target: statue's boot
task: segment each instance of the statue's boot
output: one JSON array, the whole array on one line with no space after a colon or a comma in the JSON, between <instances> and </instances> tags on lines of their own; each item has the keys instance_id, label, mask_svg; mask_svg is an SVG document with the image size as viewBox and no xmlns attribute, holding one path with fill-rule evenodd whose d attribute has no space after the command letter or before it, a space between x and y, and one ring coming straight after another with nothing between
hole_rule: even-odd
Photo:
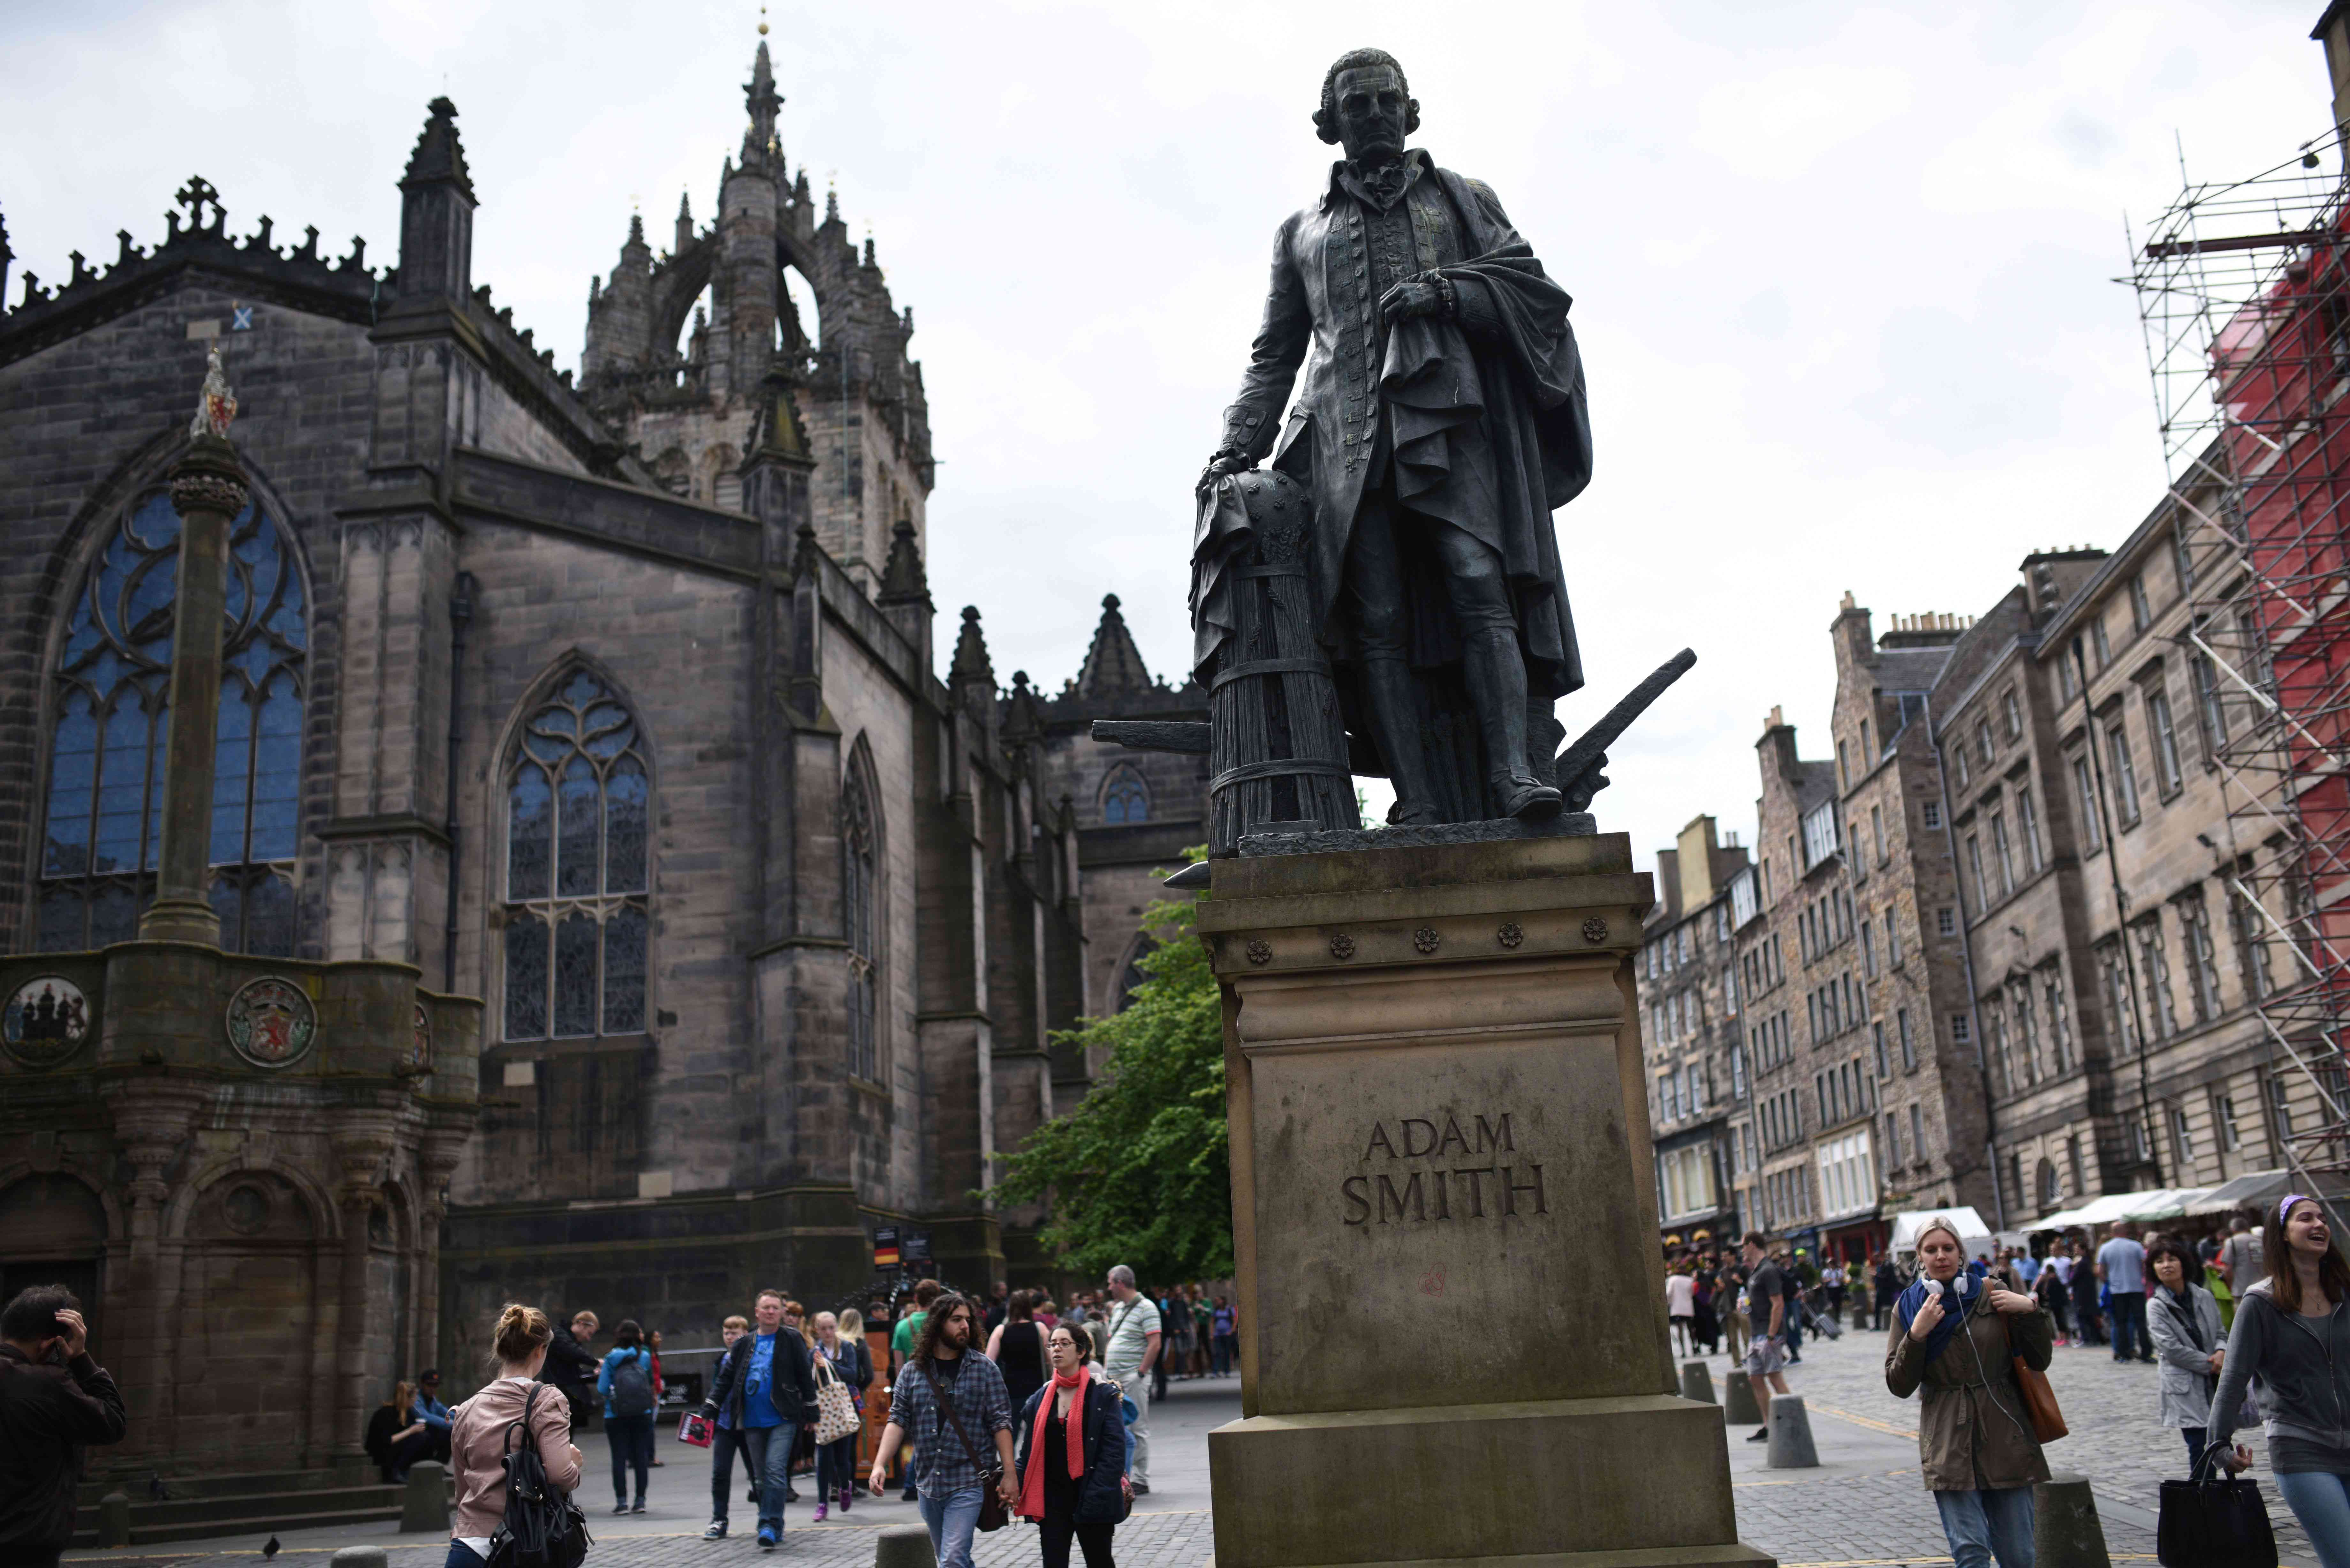
<instances>
[{"instance_id":1,"label":"statue's boot","mask_svg":"<svg viewBox=\"0 0 2350 1568\"><path fill-rule=\"evenodd\" d=\"M1491 628L1475 632L1467 641L1463 673L1479 718L1486 753L1492 790L1505 817L1546 818L1560 811L1563 798L1559 789L1541 784L1533 774L1526 754L1527 734L1525 671L1515 633L1508 628Z\"/></svg>"},{"instance_id":2,"label":"statue's boot","mask_svg":"<svg viewBox=\"0 0 2350 1568\"><path fill-rule=\"evenodd\" d=\"M1396 826L1439 824L1443 820L1430 790L1418 715L1417 695L1409 664L1403 658L1373 656L1363 659L1365 694L1369 707L1372 729L1398 799L1389 819Z\"/></svg>"}]
</instances>

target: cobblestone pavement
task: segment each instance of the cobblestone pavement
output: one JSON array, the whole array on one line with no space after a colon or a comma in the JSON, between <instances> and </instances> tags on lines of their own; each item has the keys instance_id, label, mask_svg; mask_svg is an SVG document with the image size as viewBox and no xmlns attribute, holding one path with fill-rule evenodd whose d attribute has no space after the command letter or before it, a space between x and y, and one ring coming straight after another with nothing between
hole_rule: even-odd
<instances>
[{"instance_id":1,"label":"cobblestone pavement","mask_svg":"<svg viewBox=\"0 0 2350 1568\"><path fill-rule=\"evenodd\" d=\"M1726 1434L1741 1538L1792 1568L1880 1568L1950 1563L1934 1508L1918 1476L1915 1401L1894 1400L1882 1384L1883 1335L1848 1329L1842 1340L1809 1345L1789 1375L1792 1390L1804 1397L1822 1464L1818 1470L1771 1471L1743 1427ZM873 1532L883 1525L920 1521L912 1505L863 1498L846 1518L814 1525L810 1479L798 1482L808 1501L789 1505L784 1544L771 1555L758 1552L745 1504L733 1504L734 1533L722 1543L699 1539L707 1517L707 1472L695 1454L654 1471L647 1515L619 1520L598 1512L608 1475L601 1437L588 1435L584 1497L596 1542L589 1568L747 1568L763 1562L793 1568L864 1568L872 1562ZM2104 1348L2060 1348L2050 1376L2073 1435L2050 1448L2052 1468L2089 1477L2098 1500L2107 1545L2116 1563L2152 1563L2158 1481L2184 1473L2184 1449L2175 1432L2154 1426L2156 1368L2115 1364ZM1153 1412L1153 1489L1115 1538L1119 1568L1213 1568L1205 1433L1239 1414L1235 1379L1179 1384ZM325 1568L325 1557L339 1547L369 1542L388 1547L390 1568L441 1568L446 1542L396 1534L380 1525L287 1534L275 1568ZM77 1550L66 1561L115 1568L259 1568L258 1542L203 1541L174 1546ZM2286 1568L2311 1568L2315 1558L2267 1476L2263 1446L2257 1431L2249 1435ZM1038 1560L1034 1531L1017 1526L978 1538L974 1568L1025 1568ZM1719 1390L1729 1359L1705 1357Z\"/></svg>"}]
</instances>

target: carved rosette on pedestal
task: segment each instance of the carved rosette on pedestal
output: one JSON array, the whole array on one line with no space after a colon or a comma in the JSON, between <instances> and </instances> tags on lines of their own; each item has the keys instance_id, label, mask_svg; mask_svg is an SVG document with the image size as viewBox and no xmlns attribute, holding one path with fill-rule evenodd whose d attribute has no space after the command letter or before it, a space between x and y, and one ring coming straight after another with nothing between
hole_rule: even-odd
<instances>
[{"instance_id":1,"label":"carved rosette on pedestal","mask_svg":"<svg viewBox=\"0 0 2350 1568\"><path fill-rule=\"evenodd\" d=\"M1217 1568L1513 1560L1546 1568L1766 1568L1770 1559L1738 1542L1720 1409L1679 1397L1666 1335L1654 1174L1630 958L1653 893L1622 836L1552 837L1217 860L1198 922L1222 989L1244 1416L1210 1435Z\"/></svg>"}]
</instances>

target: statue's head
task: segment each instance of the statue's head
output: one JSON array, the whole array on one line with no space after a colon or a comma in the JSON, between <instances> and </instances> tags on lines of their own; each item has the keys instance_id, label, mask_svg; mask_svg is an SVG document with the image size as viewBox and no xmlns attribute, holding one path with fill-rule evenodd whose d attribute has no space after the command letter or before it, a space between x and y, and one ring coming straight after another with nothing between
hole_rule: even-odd
<instances>
[{"instance_id":1,"label":"statue's head","mask_svg":"<svg viewBox=\"0 0 2350 1568\"><path fill-rule=\"evenodd\" d=\"M1405 138L1419 127L1419 105L1410 98L1404 72L1396 58L1383 50L1367 48L1350 51L1338 58L1326 71L1319 107L1314 118L1318 135L1326 143L1342 144L1349 159L1378 161L1402 153Z\"/></svg>"}]
</instances>

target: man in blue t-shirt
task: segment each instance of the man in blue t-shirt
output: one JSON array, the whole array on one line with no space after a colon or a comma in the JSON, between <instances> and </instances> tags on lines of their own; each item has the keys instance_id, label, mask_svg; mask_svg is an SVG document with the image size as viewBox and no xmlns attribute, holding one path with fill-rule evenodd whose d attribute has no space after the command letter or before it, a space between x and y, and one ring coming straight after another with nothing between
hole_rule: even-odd
<instances>
[{"instance_id":1,"label":"man in blue t-shirt","mask_svg":"<svg viewBox=\"0 0 2350 1568\"><path fill-rule=\"evenodd\" d=\"M2127 1222L2116 1221L2111 1226L2111 1236L2096 1253L2095 1273L2108 1293L2114 1358L2117 1363L2132 1359L2132 1344L2137 1345L2136 1360L2154 1362L2147 1330L2143 1247L2130 1236Z\"/></svg>"},{"instance_id":2,"label":"man in blue t-shirt","mask_svg":"<svg viewBox=\"0 0 2350 1568\"><path fill-rule=\"evenodd\" d=\"M727 1425L739 1432L758 1491L758 1541L763 1550L773 1550L784 1531L783 1513L797 1428L816 1397L807 1347L797 1333L783 1324L784 1298L778 1291L761 1292L754 1307L755 1332L734 1345L722 1363L703 1414L724 1417ZM714 1519L707 1539L723 1534L723 1521Z\"/></svg>"}]
</instances>

